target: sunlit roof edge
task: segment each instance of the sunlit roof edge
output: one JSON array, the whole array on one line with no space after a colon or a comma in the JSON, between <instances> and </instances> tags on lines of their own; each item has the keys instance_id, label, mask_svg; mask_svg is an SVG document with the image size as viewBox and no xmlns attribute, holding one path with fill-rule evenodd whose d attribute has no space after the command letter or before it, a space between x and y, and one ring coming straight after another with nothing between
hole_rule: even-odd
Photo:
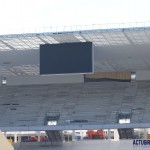
<instances>
[{"instance_id":1,"label":"sunlit roof edge","mask_svg":"<svg viewBox=\"0 0 150 150\"><path fill-rule=\"evenodd\" d=\"M138 27L122 28L118 28L102 29L98 29L84 30L80 29L82 30L72 31L67 31L49 32L33 33L28 33L16 34L12 34L0 35L0 39L7 38L12 38L27 37L42 36L58 35L65 34L80 34L85 33L100 32L119 32L139 30L150 30L150 26L146 26L148 27Z\"/></svg>"}]
</instances>

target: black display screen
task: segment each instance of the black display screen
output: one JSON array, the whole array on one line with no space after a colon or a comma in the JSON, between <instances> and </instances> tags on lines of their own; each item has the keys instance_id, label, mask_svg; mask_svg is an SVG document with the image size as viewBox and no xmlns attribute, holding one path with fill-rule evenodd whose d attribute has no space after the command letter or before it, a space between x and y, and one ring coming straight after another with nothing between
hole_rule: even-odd
<instances>
[{"instance_id":1,"label":"black display screen","mask_svg":"<svg viewBox=\"0 0 150 150\"><path fill-rule=\"evenodd\" d=\"M76 43L70 43L52 44L48 44L40 45L40 74L61 74L80 73L89 73L93 72L93 57L92 42L80 42Z\"/></svg>"}]
</instances>

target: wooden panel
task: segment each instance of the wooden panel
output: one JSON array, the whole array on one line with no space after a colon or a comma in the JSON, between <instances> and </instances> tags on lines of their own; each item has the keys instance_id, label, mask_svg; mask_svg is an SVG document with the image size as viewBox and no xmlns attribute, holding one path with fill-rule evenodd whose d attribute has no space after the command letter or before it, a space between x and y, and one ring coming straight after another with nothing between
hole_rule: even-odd
<instances>
[{"instance_id":1,"label":"wooden panel","mask_svg":"<svg viewBox=\"0 0 150 150\"><path fill-rule=\"evenodd\" d=\"M131 78L131 73L129 72L108 72L104 73L101 73L87 74L86 73L85 78L97 79L101 79L106 78L111 79L126 80L130 80Z\"/></svg>"}]
</instances>

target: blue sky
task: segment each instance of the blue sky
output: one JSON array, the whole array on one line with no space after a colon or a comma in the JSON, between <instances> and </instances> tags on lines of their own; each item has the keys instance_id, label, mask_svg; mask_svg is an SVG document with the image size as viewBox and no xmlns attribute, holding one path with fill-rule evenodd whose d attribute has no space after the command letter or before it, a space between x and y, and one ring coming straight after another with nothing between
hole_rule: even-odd
<instances>
[{"instance_id":1,"label":"blue sky","mask_svg":"<svg viewBox=\"0 0 150 150\"><path fill-rule=\"evenodd\" d=\"M134 22L150 21L150 0L0 0L0 32L8 29L35 28L43 27L60 26L81 25L99 24L108 23Z\"/></svg>"}]
</instances>

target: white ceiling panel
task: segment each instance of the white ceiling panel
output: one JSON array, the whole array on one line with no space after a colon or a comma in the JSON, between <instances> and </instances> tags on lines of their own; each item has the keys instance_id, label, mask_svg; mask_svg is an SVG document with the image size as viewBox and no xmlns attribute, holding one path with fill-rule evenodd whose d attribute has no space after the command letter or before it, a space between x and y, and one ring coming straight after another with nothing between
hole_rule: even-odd
<instances>
[{"instance_id":1,"label":"white ceiling panel","mask_svg":"<svg viewBox=\"0 0 150 150\"><path fill-rule=\"evenodd\" d=\"M150 69L150 28L129 28L131 29L99 30L93 30L69 32L46 33L32 34L8 35L0 35L0 76L11 76L34 75L39 75L39 48L40 44L47 44L45 43L54 44L69 42L84 42L89 41L93 42L94 46L94 71L97 72L125 71L135 71L139 69Z\"/></svg>"}]
</instances>

